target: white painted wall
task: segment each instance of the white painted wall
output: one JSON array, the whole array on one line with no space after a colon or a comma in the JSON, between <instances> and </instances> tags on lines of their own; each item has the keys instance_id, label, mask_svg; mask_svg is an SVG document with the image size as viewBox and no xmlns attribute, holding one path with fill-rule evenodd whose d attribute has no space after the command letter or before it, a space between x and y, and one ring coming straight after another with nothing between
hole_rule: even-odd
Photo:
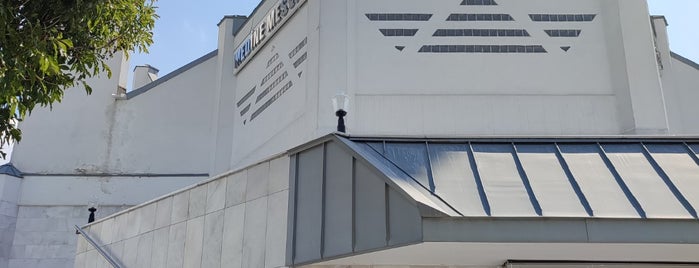
<instances>
[{"instance_id":1,"label":"white painted wall","mask_svg":"<svg viewBox=\"0 0 699 268\"><path fill-rule=\"evenodd\" d=\"M12 251L12 246L15 234L18 212L19 191L21 184L21 179L5 175L0 175L0 267L4 268L8 266Z\"/></svg>"},{"instance_id":2,"label":"white painted wall","mask_svg":"<svg viewBox=\"0 0 699 268\"><path fill-rule=\"evenodd\" d=\"M210 162L209 166L210 174L221 174L231 169L233 125L235 117L230 115L235 107L234 103L236 87L232 80L233 66L228 61L233 58L235 48L229 47L229 45L232 41L235 28L242 24L246 17L226 17L219 23L218 42L218 56L216 64L216 79L215 83L213 109L211 114L212 120L212 138L208 144L210 151Z\"/></svg>"},{"instance_id":3,"label":"white painted wall","mask_svg":"<svg viewBox=\"0 0 699 268\"><path fill-rule=\"evenodd\" d=\"M678 133L682 123L671 128L664 87L655 53L656 48L646 2L642 0L618 1L533 0L529 1L501 0L498 6L461 6L459 1L407 1L393 0L373 1L309 0L301 10L266 44L240 72L231 76L233 61L223 62L221 95L232 86L235 96L225 95L233 109L230 167L244 165L334 130L337 122L330 101L335 94L344 93L350 95L351 105L347 120L349 134L365 136L410 136L537 135L621 135ZM276 64L267 65L278 54L286 54L305 36L308 58L298 71L304 71L301 79L288 73L295 86L252 122L248 116L270 96L258 103L254 102L246 115L240 115L246 106L234 105L254 87L253 101L264 88L260 82ZM420 46L441 44L510 45L541 45L549 52L542 54L523 54L419 53ZM479 28L526 29L531 37L432 37L436 29ZM512 15L515 22L454 22L445 20L452 13L499 13ZM236 48L276 1L265 1L236 37L219 44L219 50ZM429 13L433 17L427 22L369 21L366 13ZM528 14L597 14L593 22L533 22ZM581 29L583 34L576 38L551 38L543 31L549 29ZM415 37L386 37L378 30L387 28L420 29ZM215 114L220 118L230 117L230 109L226 107ZM282 57L285 71L289 71L289 57ZM572 46L568 52L562 51L561 46ZM395 46L406 46L403 51L396 50Z\"/></svg>"},{"instance_id":4,"label":"white painted wall","mask_svg":"<svg viewBox=\"0 0 699 268\"><path fill-rule=\"evenodd\" d=\"M64 223L66 218L75 218L86 223L88 202L99 206L123 208L139 204L160 195L179 189L208 178L209 154L207 143L211 136L211 120L216 57L191 67L184 73L162 81L155 87L127 100L118 100L113 97L124 84L123 66L129 63L119 56L109 62L113 72L111 80L103 76L89 80L94 90L89 97L79 88L68 89L62 102L49 109L38 109L21 125L24 135L23 141L16 145L12 158L13 164L25 174L21 186L14 190L18 199L16 203L19 208L50 208L55 207L74 208L84 211L83 215L73 217L56 212L43 216L40 228L28 230L32 236L49 237L61 236L60 244L41 240L29 245L19 244L24 234L18 229L10 243L12 250L9 260L9 267L72 267L76 237L71 224ZM32 228L34 220L27 220L28 228Z\"/></svg>"},{"instance_id":5,"label":"white painted wall","mask_svg":"<svg viewBox=\"0 0 699 268\"><path fill-rule=\"evenodd\" d=\"M637 73L652 80L654 76L640 73L655 70L655 86L646 86L659 90L656 67L653 61L646 60L649 42L634 41L621 47L622 37L651 40L648 29L638 22L638 17L648 18L644 1L624 1L618 9L628 16L620 18L620 12L609 13L609 1L498 1L498 6L460 6L455 2L444 1L437 5L423 1L354 1L348 5L349 21L354 22L356 29L348 28L347 33L336 33L335 38L348 38L347 58L354 58L356 62L347 60L349 81L347 85L355 100L355 116L350 121L352 133L362 135L379 134L405 136L504 135L581 135L586 134L609 135L637 132L623 126L616 99L630 96L628 92L636 92L652 82L612 75L616 73ZM435 54L417 52L422 45L453 45L457 44L496 45L518 44L525 45L543 45L548 54L477 54L463 53ZM432 37L435 29L526 29L532 37ZM451 13L497 13L510 14L516 22L451 22L445 20ZM428 13L434 15L429 22L393 22L371 21L365 17L365 13ZM528 14L598 14L593 22L533 22ZM385 37L378 30L382 28L414 28L419 30L415 37ZM553 38L544 33L545 29L579 29L583 31L579 38ZM664 119L664 111L657 112L653 109L652 116L638 112L630 115L636 124L658 114ZM609 59L617 50L626 51L627 57ZM403 52L399 51L393 46L407 46ZM573 46L565 53L559 46ZM342 52L327 61L337 61ZM640 56L643 62L630 62ZM659 132L668 127L659 125Z\"/></svg>"},{"instance_id":6,"label":"white painted wall","mask_svg":"<svg viewBox=\"0 0 699 268\"><path fill-rule=\"evenodd\" d=\"M109 163L109 170L125 172L165 174L200 173L208 173L209 161L209 150L207 144L212 134L212 123L211 116L213 109L216 66L217 57L213 57L139 95L118 103L113 121L113 130Z\"/></svg>"},{"instance_id":7,"label":"white painted wall","mask_svg":"<svg viewBox=\"0 0 699 268\"><path fill-rule=\"evenodd\" d=\"M629 86L628 90L631 102L631 109L633 113L634 129L624 130L623 134L668 134L669 128L664 94L661 82L652 31L647 2L643 0L631 0L629 1L612 1L618 4L618 14L621 27L621 33L617 38L623 42L623 51L625 58L626 77Z\"/></svg>"},{"instance_id":8,"label":"white painted wall","mask_svg":"<svg viewBox=\"0 0 699 268\"><path fill-rule=\"evenodd\" d=\"M654 36L658 55L661 66L661 77L667 103L668 117L671 128L671 133L678 135L696 135L699 131L699 117L695 116L699 113L699 108L696 104L699 97L699 65L681 57L681 55L673 55L670 49L668 33L667 29L668 23L664 17L653 17Z\"/></svg>"},{"instance_id":9,"label":"white painted wall","mask_svg":"<svg viewBox=\"0 0 699 268\"><path fill-rule=\"evenodd\" d=\"M690 65L675 58L673 58L667 63L669 70L666 74L667 80L672 94L668 99L668 109L677 126L674 133L681 135L697 135L699 131L699 105L697 105L699 98L699 67Z\"/></svg>"},{"instance_id":10,"label":"white painted wall","mask_svg":"<svg viewBox=\"0 0 699 268\"><path fill-rule=\"evenodd\" d=\"M90 81L95 91L89 97L78 88L68 90L63 102L55 105L52 110L39 108L21 125L24 134L23 141L17 145L12 157L14 165L23 172L45 175L74 175L78 177L88 174L199 174L208 173L209 153L206 144L212 133L211 124L216 56L138 95L127 100L117 100L112 96L117 90L121 58L114 59L110 64L114 72L113 79L94 79Z\"/></svg>"},{"instance_id":11,"label":"white painted wall","mask_svg":"<svg viewBox=\"0 0 699 268\"><path fill-rule=\"evenodd\" d=\"M94 92L88 97L79 89L69 89L62 103L55 105L53 110L37 109L21 126L24 133L24 140L17 145L12 158L14 165L26 174L21 192L20 205L86 205L90 200L102 205L135 205L167 192L175 190L208 177L209 152L206 143L211 137L211 119L216 58L214 57L139 95L126 100L116 100L113 96L119 84L121 58L116 58L109 63L115 73L112 79L91 79Z\"/></svg>"},{"instance_id":12,"label":"white painted wall","mask_svg":"<svg viewBox=\"0 0 699 268\"><path fill-rule=\"evenodd\" d=\"M303 6L264 47L260 49L254 59L232 78L230 72L222 71L222 79L230 82L222 83L222 90L233 87L235 94L228 102L233 104L233 113L229 110L220 110L220 117L233 117L232 132L231 167L241 167L263 158L280 152L294 145L299 145L318 136L316 121L318 102L317 68L318 57L317 46L310 46L318 43L317 19L313 19L318 13L314 10L320 3L311 0ZM234 39L234 43L222 44L228 48L237 48L235 44L249 33L250 22L255 24L265 12L258 12L239 33ZM254 119L253 114L264 107L267 102L275 98L275 94L289 82L293 85ZM306 39L307 45L291 58L289 53ZM247 100L237 105L253 87L256 92ZM305 52L308 58L298 66L293 65ZM274 81L285 73L285 78L275 87L269 88ZM274 70L278 65L280 69L267 81L263 82L264 78ZM225 70L233 70L233 60L225 62ZM269 87L268 93L257 99ZM264 9L270 3L265 3L260 10ZM243 113L248 104L249 110Z\"/></svg>"},{"instance_id":13,"label":"white painted wall","mask_svg":"<svg viewBox=\"0 0 699 268\"><path fill-rule=\"evenodd\" d=\"M87 81L93 88L92 95L88 96L81 87L68 89L61 103L54 104L53 109L45 108L35 109L32 113L20 126L23 131L23 138L21 143L15 145L12 157L13 164L23 172L36 173L58 173L95 172L107 172L109 168L108 154L110 147L108 140L111 135L111 124L116 105L115 99L111 95L117 93L122 61L121 55L117 55L114 59L110 60L108 64L112 69L112 79L107 79L105 74Z\"/></svg>"}]
</instances>

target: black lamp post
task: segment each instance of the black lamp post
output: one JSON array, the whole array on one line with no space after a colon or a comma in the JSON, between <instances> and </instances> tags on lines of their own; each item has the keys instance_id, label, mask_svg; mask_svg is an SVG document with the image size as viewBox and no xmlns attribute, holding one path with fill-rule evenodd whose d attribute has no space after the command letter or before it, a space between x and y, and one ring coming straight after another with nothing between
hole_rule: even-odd
<instances>
[{"instance_id":1,"label":"black lamp post","mask_svg":"<svg viewBox=\"0 0 699 268\"><path fill-rule=\"evenodd\" d=\"M337 110L336 113L335 113L338 118L337 132L346 133L346 128L344 118L347 114L347 112L343 110Z\"/></svg>"},{"instance_id":2,"label":"black lamp post","mask_svg":"<svg viewBox=\"0 0 699 268\"><path fill-rule=\"evenodd\" d=\"M94 222L95 220L95 212L97 211L97 207L96 209L95 206L91 201L91 205L90 203L88 210L90 213L88 217L88 224ZM80 234L81 233L77 230L76 229L76 234Z\"/></svg>"},{"instance_id":3,"label":"black lamp post","mask_svg":"<svg viewBox=\"0 0 699 268\"><path fill-rule=\"evenodd\" d=\"M90 207L88 210L90 213L88 219L88 223L91 223L95 221L95 212L98 210L94 207Z\"/></svg>"},{"instance_id":4,"label":"black lamp post","mask_svg":"<svg viewBox=\"0 0 699 268\"><path fill-rule=\"evenodd\" d=\"M338 118L337 131L341 133L346 133L346 127L344 118L348 114L347 112L349 104L349 97L344 94L339 94L332 98L332 101L335 114Z\"/></svg>"}]
</instances>

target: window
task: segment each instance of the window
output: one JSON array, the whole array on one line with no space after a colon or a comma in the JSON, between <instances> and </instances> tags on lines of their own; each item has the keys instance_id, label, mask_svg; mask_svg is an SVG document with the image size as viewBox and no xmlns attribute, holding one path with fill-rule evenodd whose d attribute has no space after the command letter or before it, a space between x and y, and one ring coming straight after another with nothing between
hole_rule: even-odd
<instances>
[{"instance_id":1,"label":"window","mask_svg":"<svg viewBox=\"0 0 699 268\"><path fill-rule=\"evenodd\" d=\"M461 4L462 5L499 5L494 1L496 0L463 0Z\"/></svg>"},{"instance_id":2,"label":"window","mask_svg":"<svg viewBox=\"0 0 699 268\"><path fill-rule=\"evenodd\" d=\"M524 29L439 29L432 35L437 37L456 36L467 36L490 37L527 37L531 35Z\"/></svg>"},{"instance_id":3,"label":"window","mask_svg":"<svg viewBox=\"0 0 699 268\"><path fill-rule=\"evenodd\" d=\"M432 14L424 14L402 13L369 13L371 14L366 14L367 18L372 21L426 21L431 20Z\"/></svg>"},{"instance_id":4,"label":"window","mask_svg":"<svg viewBox=\"0 0 699 268\"><path fill-rule=\"evenodd\" d=\"M241 107L251 96L255 93L256 87L253 87L247 94L243 96L237 104L237 107Z\"/></svg>"},{"instance_id":5,"label":"window","mask_svg":"<svg viewBox=\"0 0 699 268\"><path fill-rule=\"evenodd\" d=\"M260 84L260 86L262 86L272 78L277 72L281 70L284 66L283 62L281 62L275 66L262 80Z\"/></svg>"},{"instance_id":6,"label":"window","mask_svg":"<svg viewBox=\"0 0 699 268\"><path fill-rule=\"evenodd\" d=\"M418 29L380 29L380 32L385 36L415 36L418 31Z\"/></svg>"},{"instance_id":7,"label":"window","mask_svg":"<svg viewBox=\"0 0 699 268\"><path fill-rule=\"evenodd\" d=\"M596 16L595 14L529 14L530 18L534 21L539 22L589 22L594 20Z\"/></svg>"},{"instance_id":8,"label":"window","mask_svg":"<svg viewBox=\"0 0 699 268\"><path fill-rule=\"evenodd\" d=\"M559 29L555 29L553 30L545 30L546 33L551 37L579 37L581 33L581 30L569 30Z\"/></svg>"},{"instance_id":9,"label":"window","mask_svg":"<svg viewBox=\"0 0 699 268\"><path fill-rule=\"evenodd\" d=\"M451 14L447 19L447 21L514 21L514 19L511 15L507 14Z\"/></svg>"},{"instance_id":10,"label":"window","mask_svg":"<svg viewBox=\"0 0 699 268\"><path fill-rule=\"evenodd\" d=\"M282 96L290 89L293 87L293 82L289 81L274 95L263 104L252 114L250 119L251 121L258 117L261 114L277 100Z\"/></svg>"},{"instance_id":11,"label":"window","mask_svg":"<svg viewBox=\"0 0 699 268\"><path fill-rule=\"evenodd\" d=\"M294 63L294 68L298 68L307 58L307 52L304 52Z\"/></svg>"},{"instance_id":12,"label":"window","mask_svg":"<svg viewBox=\"0 0 699 268\"><path fill-rule=\"evenodd\" d=\"M425 45L418 51L421 53L548 53L542 45Z\"/></svg>"},{"instance_id":13,"label":"window","mask_svg":"<svg viewBox=\"0 0 699 268\"><path fill-rule=\"evenodd\" d=\"M276 79L263 91L257 96L255 103L259 102L276 87L284 80L288 77L288 73L285 71Z\"/></svg>"}]
</instances>

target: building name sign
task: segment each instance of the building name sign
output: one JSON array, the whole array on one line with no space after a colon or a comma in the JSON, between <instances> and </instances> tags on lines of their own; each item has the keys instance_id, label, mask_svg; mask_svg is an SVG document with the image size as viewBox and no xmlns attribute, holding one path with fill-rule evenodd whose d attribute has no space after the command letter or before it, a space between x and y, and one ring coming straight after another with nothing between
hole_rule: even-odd
<instances>
[{"instance_id":1,"label":"building name sign","mask_svg":"<svg viewBox=\"0 0 699 268\"><path fill-rule=\"evenodd\" d=\"M236 72L242 68L254 55L276 32L307 0L281 0L274 5L274 6L263 18L261 22L254 27L251 32L239 46L235 52L235 68Z\"/></svg>"}]
</instances>

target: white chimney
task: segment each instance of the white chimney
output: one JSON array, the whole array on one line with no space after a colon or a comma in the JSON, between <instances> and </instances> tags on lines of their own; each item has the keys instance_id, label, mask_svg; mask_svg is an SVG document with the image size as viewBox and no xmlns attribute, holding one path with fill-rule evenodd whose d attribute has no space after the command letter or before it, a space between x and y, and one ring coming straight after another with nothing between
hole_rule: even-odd
<instances>
[{"instance_id":1,"label":"white chimney","mask_svg":"<svg viewBox=\"0 0 699 268\"><path fill-rule=\"evenodd\" d=\"M140 66L136 66L134 70L134 75L133 79L132 90L135 90L144 86L156 80L159 70L152 66L147 64Z\"/></svg>"},{"instance_id":2,"label":"white chimney","mask_svg":"<svg viewBox=\"0 0 699 268\"><path fill-rule=\"evenodd\" d=\"M661 75L663 74L665 70L669 68L671 63L671 52L669 43L668 30L667 31L668 23L664 16L651 16L651 20L653 29L654 39L656 51L656 55Z\"/></svg>"}]
</instances>

